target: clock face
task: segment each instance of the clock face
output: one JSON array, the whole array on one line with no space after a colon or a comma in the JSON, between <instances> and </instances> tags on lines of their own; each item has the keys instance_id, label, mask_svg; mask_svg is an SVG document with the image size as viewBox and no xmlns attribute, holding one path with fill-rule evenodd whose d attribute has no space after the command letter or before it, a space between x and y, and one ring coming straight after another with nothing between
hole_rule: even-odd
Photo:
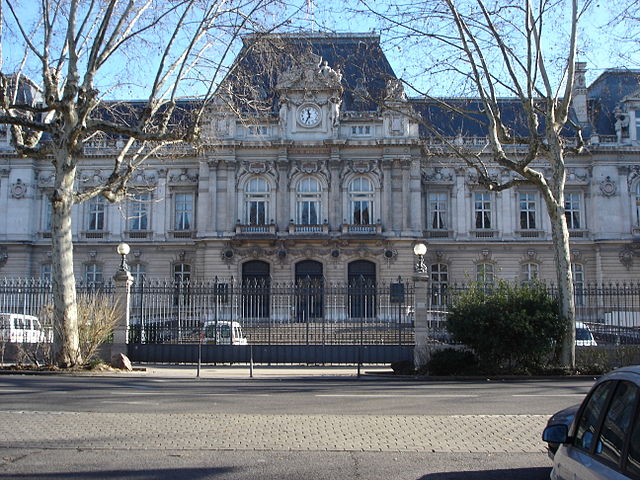
<instances>
[{"instance_id":1,"label":"clock face","mask_svg":"<svg viewBox=\"0 0 640 480\"><path fill-rule=\"evenodd\" d=\"M298 120L300 124L306 127L311 127L317 125L320 121L320 112L317 106L311 105L303 105L298 111Z\"/></svg>"}]
</instances>

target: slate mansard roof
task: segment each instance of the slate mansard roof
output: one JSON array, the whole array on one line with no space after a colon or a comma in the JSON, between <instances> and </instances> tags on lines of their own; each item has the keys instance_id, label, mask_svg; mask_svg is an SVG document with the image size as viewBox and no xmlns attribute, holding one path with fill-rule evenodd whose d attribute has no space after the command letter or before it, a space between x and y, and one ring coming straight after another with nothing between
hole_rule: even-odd
<instances>
[{"instance_id":1,"label":"slate mansard roof","mask_svg":"<svg viewBox=\"0 0 640 480\"><path fill-rule=\"evenodd\" d=\"M245 110L250 110L249 104L252 100L262 101L266 108L272 112L277 111L278 99L276 87L280 75L298 64L301 57L310 52L321 57L334 70L342 74L342 86L344 90L342 109L349 111L375 111L379 102L384 96L387 80L397 78L380 45L378 36L366 34L334 35L333 34L307 34L269 35L260 37L254 36L245 37L243 47L239 54L234 66L223 84L230 85L235 97L245 104L240 107ZM365 102L355 102L354 91L359 88L364 88L373 101Z\"/></svg>"},{"instance_id":2,"label":"slate mansard roof","mask_svg":"<svg viewBox=\"0 0 640 480\"><path fill-rule=\"evenodd\" d=\"M253 36L245 37L243 47L223 84L230 88L240 109L246 112L257 109L270 113L277 112L279 101L276 87L280 74L295 66L304 53L311 52L322 57L330 67L342 74L343 98L342 111L361 112L378 110L385 96L387 80L397 78L380 45L380 37L372 34L338 34L302 33L296 34ZM412 98L408 100L426 124L420 126L420 136L424 138L441 136L452 137L460 135L470 137L483 137L487 135L487 123L480 100L476 98L442 98L438 99ZM587 104L589 115L589 125L583 125L583 135L588 136L592 134L615 135L615 124L614 110L626 96L639 90L640 71L624 70L606 70L587 89ZM528 130L522 106L517 98L501 98L499 102L503 121L511 128L512 136L528 137ZM356 101L355 91L364 88L372 101ZM574 136L573 128L567 127L566 136Z\"/></svg>"}]
</instances>

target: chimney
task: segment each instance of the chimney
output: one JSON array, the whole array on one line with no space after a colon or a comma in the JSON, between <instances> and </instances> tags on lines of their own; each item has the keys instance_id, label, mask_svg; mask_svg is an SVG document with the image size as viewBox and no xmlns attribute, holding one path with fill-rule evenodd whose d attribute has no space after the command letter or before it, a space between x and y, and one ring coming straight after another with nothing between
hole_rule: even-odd
<instances>
[{"instance_id":1,"label":"chimney","mask_svg":"<svg viewBox=\"0 0 640 480\"><path fill-rule=\"evenodd\" d=\"M577 119L580 124L589 124L587 105L587 99L586 76L587 69L586 62L575 62L575 75L572 94L573 98L572 103Z\"/></svg>"}]
</instances>

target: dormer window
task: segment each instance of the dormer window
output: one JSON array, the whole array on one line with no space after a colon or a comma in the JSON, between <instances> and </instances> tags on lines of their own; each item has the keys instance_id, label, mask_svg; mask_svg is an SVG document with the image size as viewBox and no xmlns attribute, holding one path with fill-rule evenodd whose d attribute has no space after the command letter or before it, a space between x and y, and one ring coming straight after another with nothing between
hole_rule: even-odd
<instances>
[{"instance_id":1,"label":"dormer window","mask_svg":"<svg viewBox=\"0 0 640 480\"><path fill-rule=\"evenodd\" d=\"M371 126L369 125L355 125L351 127L351 132L353 136L370 136L371 134Z\"/></svg>"},{"instance_id":2,"label":"dormer window","mask_svg":"<svg viewBox=\"0 0 640 480\"><path fill-rule=\"evenodd\" d=\"M268 127L263 125L251 125L249 126L248 127L248 136L254 137L263 136L267 136L268 132Z\"/></svg>"}]
</instances>

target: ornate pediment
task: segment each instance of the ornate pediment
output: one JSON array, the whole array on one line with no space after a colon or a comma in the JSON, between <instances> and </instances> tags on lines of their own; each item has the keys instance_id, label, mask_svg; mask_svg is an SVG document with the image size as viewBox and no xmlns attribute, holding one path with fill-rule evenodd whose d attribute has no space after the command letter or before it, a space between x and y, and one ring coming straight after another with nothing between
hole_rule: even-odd
<instances>
[{"instance_id":1,"label":"ornate pediment","mask_svg":"<svg viewBox=\"0 0 640 480\"><path fill-rule=\"evenodd\" d=\"M299 61L286 71L280 73L276 87L279 90L298 90L302 91L315 90L337 90L342 91L342 74L328 66L327 62L322 60L322 57L311 52L307 52L300 57Z\"/></svg>"}]
</instances>

